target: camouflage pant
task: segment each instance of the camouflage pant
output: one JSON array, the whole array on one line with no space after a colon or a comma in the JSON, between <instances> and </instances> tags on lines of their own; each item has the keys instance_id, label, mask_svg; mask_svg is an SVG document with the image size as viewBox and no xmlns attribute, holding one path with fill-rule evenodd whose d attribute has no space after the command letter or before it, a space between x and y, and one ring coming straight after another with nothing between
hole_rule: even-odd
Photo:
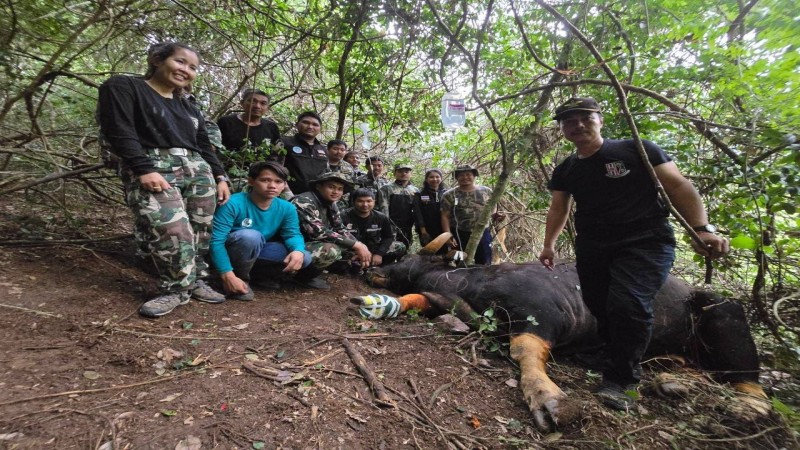
<instances>
[{"instance_id":1,"label":"camouflage pant","mask_svg":"<svg viewBox=\"0 0 800 450\"><path fill-rule=\"evenodd\" d=\"M152 150L148 152L157 170L172 186L164 192L152 192L142 188L138 178L128 169L123 170L122 177L127 203L132 210L135 219L134 234L140 251L152 259L159 273L159 288L164 292L175 292L187 290L194 284L195 279L208 276L209 268L205 258L208 252L212 219L216 206L216 188L210 166L195 152L187 156L170 155L167 150Z\"/></svg>"},{"instance_id":2,"label":"camouflage pant","mask_svg":"<svg viewBox=\"0 0 800 450\"><path fill-rule=\"evenodd\" d=\"M344 259L350 259L354 254L351 250L332 243L326 243L318 241L307 241L305 245L306 250L312 255L312 266L313 266L319 269L325 269L337 261Z\"/></svg>"}]
</instances>

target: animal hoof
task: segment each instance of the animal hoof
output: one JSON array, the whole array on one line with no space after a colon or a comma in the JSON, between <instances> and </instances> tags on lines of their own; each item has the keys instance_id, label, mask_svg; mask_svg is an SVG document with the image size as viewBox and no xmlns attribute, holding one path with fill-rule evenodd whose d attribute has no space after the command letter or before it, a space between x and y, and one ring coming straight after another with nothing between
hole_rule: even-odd
<instances>
[{"instance_id":1,"label":"animal hoof","mask_svg":"<svg viewBox=\"0 0 800 450\"><path fill-rule=\"evenodd\" d=\"M689 388L684 384L674 375L667 373L659 373L654 379L652 383L653 387L658 394L665 397L686 397L689 393Z\"/></svg>"}]
</instances>

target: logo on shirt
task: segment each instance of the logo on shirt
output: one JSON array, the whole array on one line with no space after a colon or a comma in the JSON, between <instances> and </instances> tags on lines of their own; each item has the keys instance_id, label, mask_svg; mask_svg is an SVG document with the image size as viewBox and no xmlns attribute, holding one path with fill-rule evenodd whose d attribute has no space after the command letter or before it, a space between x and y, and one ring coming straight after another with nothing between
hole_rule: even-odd
<instances>
[{"instance_id":1,"label":"logo on shirt","mask_svg":"<svg viewBox=\"0 0 800 450\"><path fill-rule=\"evenodd\" d=\"M250 218L246 218L242 220L241 226L244 228L248 228L252 227L253 224L253 220Z\"/></svg>"},{"instance_id":2,"label":"logo on shirt","mask_svg":"<svg viewBox=\"0 0 800 450\"><path fill-rule=\"evenodd\" d=\"M199 127L199 120L195 117L191 117L193 124L196 131Z\"/></svg>"},{"instance_id":3,"label":"logo on shirt","mask_svg":"<svg viewBox=\"0 0 800 450\"><path fill-rule=\"evenodd\" d=\"M620 178L627 175L630 171L625 167L624 162L620 161L605 164L606 170L606 176L610 178Z\"/></svg>"},{"instance_id":4,"label":"logo on shirt","mask_svg":"<svg viewBox=\"0 0 800 450\"><path fill-rule=\"evenodd\" d=\"M301 154L302 152L302 148L298 146L294 146L292 149L293 152L297 154Z\"/></svg>"}]
</instances>

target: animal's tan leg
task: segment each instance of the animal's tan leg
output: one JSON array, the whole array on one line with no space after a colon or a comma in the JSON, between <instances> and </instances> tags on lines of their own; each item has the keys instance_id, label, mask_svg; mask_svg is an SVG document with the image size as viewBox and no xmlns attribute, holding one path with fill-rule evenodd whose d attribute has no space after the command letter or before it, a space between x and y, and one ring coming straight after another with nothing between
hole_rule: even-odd
<instances>
[{"instance_id":1,"label":"animal's tan leg","mask_svg":"<svg viewBox=\"0 0 800 450\"><path fill-rule=\"evenodd\" d=\"M550 344L541 338L531 333L525 333L511 337L510 350L511 357L519 363L521 372L520 388L527 403L534 416L537 426L541 429L548 429L547 416L555 425L567 423L574 420L577 411L565 407L564 401L568 398L563 392L548 376L546 372L546 363L550 355Z\"/></svg>"},{"instance_id":2,"label":"animal's tan leg","mask_svg":"<svg viewBox=\"0 0 800 450\"><path fill-rule=\"evenodd\" d=\"M420 294L407 294L397 299L401 306L401 312L405 312L409 310L414 309L424 312L431 308L432 304L424 295Z\"/></svg>"},{"instance_id":3,"label":"animal's tan leg","mask_svg":"<svg viewBox=\"0 0 800 450\"><path fill-rule=\"evenodd\" d=\"M732 388L738 392L737 398L753 412L756 413L756 417L754 417L746 411L739 409L736 412L740 414L743 419L756 420L760 416L768 416L772 409L772 405L763 389L759 384L752 382L742 382L738 383L732 383Z\"/></svg>"}]
</instances>

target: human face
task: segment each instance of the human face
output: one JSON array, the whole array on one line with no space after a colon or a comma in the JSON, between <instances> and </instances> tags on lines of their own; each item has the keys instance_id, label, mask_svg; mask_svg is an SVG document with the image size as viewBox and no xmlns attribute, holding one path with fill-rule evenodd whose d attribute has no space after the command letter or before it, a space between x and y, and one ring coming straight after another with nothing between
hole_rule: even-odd
<instances>
[{"instance_id":1,"label":"human face","mask_svg":"<svg viewBox=\"0 0 800 450\"><path fill-rule=\"evenodd\" d=\"M151 79L152 82L169 90L183 89L190 85L196 77L199 66L199 58L195 52L181 47L176 47L175 51L163 61L155 63L156 69Z\"/></svg>"},{"instance_id":2,"label":"human face","mask_svg":"<svg viewBox=\"0 0 800 450\"><path fill-rule=\"evenodd\" d=\"M341 162L343 158L347 151L345 146L340 144L330 146L327 150L327 154L329 162L337 164Z\"/></svg>"},{"instance_id":3,"label":"human face","mask_svg":"<svg viewBox=\"0 0 800 450\"><path fill-rule=\"evenodd\" d=\"M411 170L409 169L398 169L394 171L394 174L396 181L407 182L410 180L411 174Z\"/></svg>"},{"instance_id":4,"label":"human face","mask_svg":"<svg viewBox=\"0 0 800 450\"><path fill-rule=\"evenodd\" d=\"M383 162L379 161L373 161L369 167L373 176L373 178L378 178L383 172Z\"/></svg>"},{"instance_id":5,"label":"human face","mask_svg":"<svg viewBox=\"0 0 800 450\"><path fill-rule=\"evenodd\" d=\"M344 157L344 160L350 164L355 168L357 168L359 164L359 160L358 155L354 154L356 153L352 153Z\"/></svg>"},{"instance_id":6,"label":"human face","mask_svg":"<svg viewBox=\"0 0 800 450\"><path fill-rule=\"evenodd\" d=\"M368 216L370 212L374 209L375 201L372 197L366 196L355 198L354 202L354 206L356 210L360 215L364 217Z\"/></svg>"},{"instance_id":7,"label":"human face","mask_svg":"<svg viewBox=\"0 0 800 450\"><path fill-rule=\"evenodd\" d=\"M441 175L436 172L430 172L427 176L425 180L429 186L433 189L438 189L442 181L442 179Z\"/></svg>"},{"instance_id":8,"label":"human face","mask_svg":"<svg viewBox=\"0 0 800 450\"><path fill-rule=\"evenodd\" d=\"M339 200L343 196L344 190L344 184L342 183L330 180L317 184L317 190L320 194L324 200L333 203Z\"/></svg>"},{"instance_id":9,"label":"human face","mask_svg":"<svg viewBox=\"0 0 800 450\"><path fill-rule=\"evenodd\" d=\"M295 127L300 135L306 137L314 139L319 133L321 128L320 122L315 117L306 116L296 123Z\"/></svg>"},{"instance_id":10,"label":"human face","mask_svg":"<svg viewBox=\"0 0 800 450\"><path fill-rule=\"evenodd\" d=\"M457 173L456 179L458 184L460 188L472 187L474 184L475 176L473 172L469 171L465 171Z\"/></svg>"},{"instance_id":11,"label":"human face","mask_svg":"<svg viewBox=\"0 0 800 450\"><path fill-rule=\"evenodd\" d=\"M241 105L246 114L253 119L260 118L266 114L269 110L269 101L267 97L259 94L254 94L241 101Z\"/></svg>"},{"instance_id":12,"label":"human face","mask_svg":"<svg viewBox=\"0 0 800 450\"><path fill-rule=\"evenodd\" d=\"M599 147L603 140L601 135L601 131L603 126L603 120L601 115L595 112L578 111L564 117L559 121L559 125L566 139L575 144L579 149L584 148Z\"/></svg>"},{"instance_id":13,"label":"human face","mask_svg":"<svg viewBox=\"0 0 800 450\"><path fill-rule=\"evenodd\" d=\"M278 176L278 174L269 169L264 169L259 174L257 178L248 178L248 183L251 188L251 194L255 195L258 199L267 200L272 199L278 196L284 190L286 182Z\"/></svg>"}]
</instances>

